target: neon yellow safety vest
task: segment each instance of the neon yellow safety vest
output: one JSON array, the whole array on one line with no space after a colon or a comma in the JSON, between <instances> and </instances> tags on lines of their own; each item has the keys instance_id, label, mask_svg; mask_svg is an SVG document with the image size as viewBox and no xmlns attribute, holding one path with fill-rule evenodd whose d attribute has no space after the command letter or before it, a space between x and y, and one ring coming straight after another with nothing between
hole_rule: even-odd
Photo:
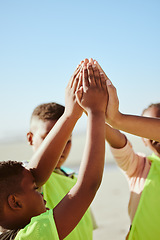
<instances>
[{"instance_id":1,"label":"neon yellow safety vest","mask_svg":"<svg viewBox=\"0 0 160 240\"><path fill-rule=\"evenodd\" d=\"M44 198L47 202L46 206L51 209L55 207L70 190L75 184L77 180L77 179L74 175L73 179L53 172L50 177L48 181L43 185L43 194ZM74 229L65 239L66 240L92 240L93 238L93 227L92 220L90 212L90 209L88 209L78 224Z\"/></svg>"},{"instance_id":2,"label":"neon yellow safety vest","mask_svg":"<svg viewBox=\"0 0 160 240\"><path fill-rule=\"evenodd\" d=\"M153 156L147 157L152 163L151 162L151 167L144 185L144 189L141 195L140 201L136 212L133 221L131 229L128 240L159 240L160 238L160 158L158 157L154 154L151 155Z\"/></svg>"},{"instance_id":3,"label":"neon yellow safety vest","mask_svg":"<svg viewBox=\"0 0 160 240\"><path fill-rule=\"evenodd\" d=\"M53 210L50 210L37 216L32 218L30 223L24 228L20 230L15 238L15 240L59 240L59 238L54 220L53 215Z\"/></svg>"}]
</instances>

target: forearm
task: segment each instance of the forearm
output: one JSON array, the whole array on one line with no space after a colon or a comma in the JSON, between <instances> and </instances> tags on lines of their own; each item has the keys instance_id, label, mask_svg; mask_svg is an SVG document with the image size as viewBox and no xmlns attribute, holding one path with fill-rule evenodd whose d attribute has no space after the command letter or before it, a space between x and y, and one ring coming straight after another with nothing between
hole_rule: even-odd
<instances>
[{"instance_id":1,"label":"forearm","mask_svg":"<svg viewBox=\"0 0 160 240\"><path fill-rule=\"evenodd\" d=\"M88 115L88 122L86 142L78 177L76 184L74 186L64 198L54 209L54 216L57 228L59 234L59 238L62 239L68 235L73 229L80 220L88 208L92 201L100 185L102 178L104 165L105 147L105 113L107 105L108 94L105 80L104 75L101 75L96 67L89 64L88 65L84 64L83 68L83 72L80 76L80 82L82 82L82 85L76 94L76 98L81 107L87 111ZM65 221L64 218L61 213L65 216Z\"/></svg>"},{"instance_id":2,"label":"forearm","mask_svg":"<svg viewBox=\"0 0 160 240\"><path fill-rule=\"evenodd\" d=\"M160 142L160 119L154 118L145 117L141 116L129 115L120 113L118 118L116 120L112 120L111 124L114 128L119 129L126 132L142 137L154 140Z\"/></svg>"},{"instance_id":3,"label":"forearm","mask_svg":"<svg viewBox=\"0 0 160 240\"><path fill-rule=\"evenodd\" d=\"M28 168L33 169L32 172L35 178L36 184L39 186L43 185L47 180L57 164L58 161L61 155L67 141L70 136L75 125L78 119L78 118L71 117L64 113L62 117L57 121L53 128L49 133L31 159L29 163Z\"/></svg>"},{"instance_id":4,"label":"forearm","mask_svg":"<svg viewBox=\"0 0 160 240\"><path fill-rule=\"evenodd\" d=\"M90 187L90 184L96 185L96 183L98 187L100 183L102 178L103 172L104 163L105 145L105 131L104 116L101 112L99 115L89 114L88 117L88 121L87 134L85 147L82 160L81 166L79 172L79 176L78 181L87 187L87 186Z\"/></svg>"},{"instance_id":5,"label":"forearm","mask_svg":"<svg viewBox=\"0 0 160 240\"><path fill-rule=\"evenodd\" d=\"M106 123L105 124L105 138L109 145L114 148L118 149L122 148L126 145L127 141L127 140L124 134L123 134L118 130L113 128Z\"/></svg>"},{"instance_id":6,"label":"forearm","mask_svg":"<svg viewBox=\"0 0 160 240\"><path fill-rule=\"evenodd\" d=\"M102 115L98 117L96 116L92 116L88 115L88 124L86 141L85 148L79 172L78 177L77 183L75 185L59 204L54 208L54 216L57 228L59 234L59 238L62 239L68 235L80 220L88 208L92 201L98 189L102 179L104 165L105 145L105 124L104 126L105 117ZM65 221L62 221L60 215L62 211L65 217ZM60 230L63 229L63 231Z\"/></svg>"}]
</instances>

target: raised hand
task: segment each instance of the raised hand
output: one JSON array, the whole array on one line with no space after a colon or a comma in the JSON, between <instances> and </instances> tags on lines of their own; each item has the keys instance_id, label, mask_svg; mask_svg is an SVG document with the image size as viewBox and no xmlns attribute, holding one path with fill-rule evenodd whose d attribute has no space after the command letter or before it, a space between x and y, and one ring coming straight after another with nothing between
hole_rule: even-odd
<instances>
[{"instance_id":1,"label":"raised hand","mask_svg":"<svg viewBox=\"0 0 160 240\"><path fill-rule=\"evenodd\" d=\"M76 100L76 93L77 89L79 89L81 84L80 79L81 72L82 70L82 66L80 65L79 64L69 81L65 91L65 114L66 112L69 116L74 114L75 118L80 118L83 112L83 110L79 105Z\"/></svg>"},{"instance_id":2,"label":"raised hand","mask_svg":"<svg viewBox=\"0 0 160 240\"><path fill-rule=\"evenodd\" d=\"M82 86L78 89L76 94L79 105L87 111L87 112L92 111L92 112L101 111L105 112L108 100L108 95L106 83L105 78L103 73L100 73L97 66L93 64L93 66L90 62L86 64L84 61L83 69L83 73L81 75L80 73L80 78L79 82L82 82Z\"/></svg>"},{"instance_id":3,"label":"raised hand","mask_svg":"<svg viewBox=\"0 0 160 240\"><path fill-rule=\"evenodd\" d=\"M76 101L76 92L79 87L80 82L79 81L79 77L81 69L81 66L79 65L70 80L66 88L65 97L66 102L65 107L65 112L61 117L56 123L44 140L36 152L32 157L28 165L28 169L32 169L32 173L34 176L36 183L38 187L43 185L47 181L55 167L70 136L77 121L82 114L83 110Z\"/></svg>"},{"instance_id":4,"label":"raised hand","mask_svg":"<svg viewBox=\"0 0 160 240\"><path fill-rule=\"evenodd\" d=\"M106 113L106 120L109 124L110 123L115 119L119 119L117 118L121 116L121 115L119 111L119 100L117 95L117 91L115 87L113 85L108 77L102 68L96 60L90 59L90 62L93 62L98 68L101 74L102 72L103 74L107 84L107 88L109 96L107 108Z\"/></svg>"},{"instance_id":5,"label":"raised hand","mask_svg":"<svg viewBox=\"0 0 160 240\"><path fill-rule=\"evenodd\" d=\"M107 80L107 86L109 97L107 109L106 114L106 118L107 122L111 124L115 119L118 121L119 121L119 118L120 120L122 114L120 113L119 108L119 101L116 88L113 85L110 80Z\"/></svg>"},{"instance_id":6,"label":"raised hand","mask_svg":"<svg viewBox=\"0 0 160 240\"><path fill-rule=\"evenodd\" d=\"M83 68L83 72L80 72L75 78L72 86L72 80L68 87L71 88L76 95L76 98L80 106L87 111L88 115L87 122L88 126L85 146L82 158L82 162L79 171L78 179L75 185L56 207L54 209L54 217L58 233L60 239L64 239L70 231L72 231L75 226L80 220L83 215L91 203L100 185L102 178L103 174L105 150L105 114L107 103L108 95L106 83L105 79L103 74L100 74L97 67L88 62L84 61L82 64ZM90 168L91 165L95 167Z\"/></svg>"}]
</instances>

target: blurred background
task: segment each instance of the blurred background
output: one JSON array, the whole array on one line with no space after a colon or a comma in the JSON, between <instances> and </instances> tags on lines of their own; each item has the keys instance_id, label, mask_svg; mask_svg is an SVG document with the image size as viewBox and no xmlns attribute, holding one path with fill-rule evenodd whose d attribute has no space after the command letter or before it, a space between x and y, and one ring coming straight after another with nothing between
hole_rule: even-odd
<instances>
[{"instance_id":1,"label":"blurred background","mask_svg":"<svg viewBox=\"0 0 160 240\"><path fill-rule=\"evenodd\" d=\"M25 0L23 1L17 0L0 1L0 101L0 108L1 112L0 123L0 142L20 140L25 140L26 133L29 127L29 122L32 111L38 104L51 101L55 101L62 104L65 104L64 98L65 88L69 79L77 65L82 59L92 57L99 62L117 89L120 102L120 110L126 113L141 114L142 110L150 103L159 101L159 90L160 84L159 77L160 55L160 14L159 16L160 3L158 0L134 1L127 0L99 1L91 0L86 1L60 0L59 1L49 0L44 1L40 0ZM74 131L77 133L85 132L86 120L85 115L78 123Z\"/></svg>"},{"instance_id":2,"label":"blurred background","mask_svg":"<svg viewBox=\"0 0 160 240\"><path fill-rule=\"evenodd\" d=\"M30 116L34 108L39 104L52 101L65 105L65 88L78 63L85 58L92 58L98 61L116 87L120 101L120 110L125 113L138 115L151 103L159 102L159 96L160 82L159 77L160 55L160 0L154 0L112 0L86 1L61 0L57 1L53 0L28 0L0 1L0 160L28 160L32 154L31 148L27 143L26 134L29 129ZM129 220L127 210L129 195L128 185L124 176L115 164L107 144L106 145L106 169L101 187L93 203L93 208L99 228L94 233L94 239L106 240L106 236L110 239L118 240L123 239L129 228ZM77 169L81 158L85 142L86 122L85 114L78 122L73 133L73 144L69 158L66 163L67 166ZM136 151L151 153L144 146L140 138L128 135Z\"/></svg>"}]
</instances>

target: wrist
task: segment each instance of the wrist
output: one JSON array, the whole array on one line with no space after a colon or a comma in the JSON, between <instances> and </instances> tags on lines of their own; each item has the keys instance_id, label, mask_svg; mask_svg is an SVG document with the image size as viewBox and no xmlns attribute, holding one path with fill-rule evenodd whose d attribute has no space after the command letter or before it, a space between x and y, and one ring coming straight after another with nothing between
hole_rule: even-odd
<instances>
[{"instance_id":1,"label":"wrist","mask_svg":"<svg viewBox=\"0 0 160 240\"><path fill-rule=\"evenodd\" d=\"M66 119L70 119L76 122L77 121L79 121L77 120L81 117L82 113L81 115L79 114L75 114L74 112L70 112L65 110L63 115Z\"/></svg>"},{"instance_id":2,"label":"wrist","mask_svg":"<svg viewBox=\"0 0 160 240\"><path fill-rule=\"evenodd\" d=\"M88 111L87 109L87 113L88 117L90 115L100 116L104 116L105 119L105 112L101 110L95 110L89 109Z\"/></svg>"},{"instance_id":3,"label":"wrist","mask_svg":"<svg viewBox=\"0 0 160 240\"><path fill-rule=\"evenodd\" d=\"M120 128L118 127L120 127L123 120L123 114L122 113L118 111L116 114L116 116L115 114L112 118L108 118L106 119L107 123L109 123L113 128L118 129Z\"/></svg>"}]
</instances>

